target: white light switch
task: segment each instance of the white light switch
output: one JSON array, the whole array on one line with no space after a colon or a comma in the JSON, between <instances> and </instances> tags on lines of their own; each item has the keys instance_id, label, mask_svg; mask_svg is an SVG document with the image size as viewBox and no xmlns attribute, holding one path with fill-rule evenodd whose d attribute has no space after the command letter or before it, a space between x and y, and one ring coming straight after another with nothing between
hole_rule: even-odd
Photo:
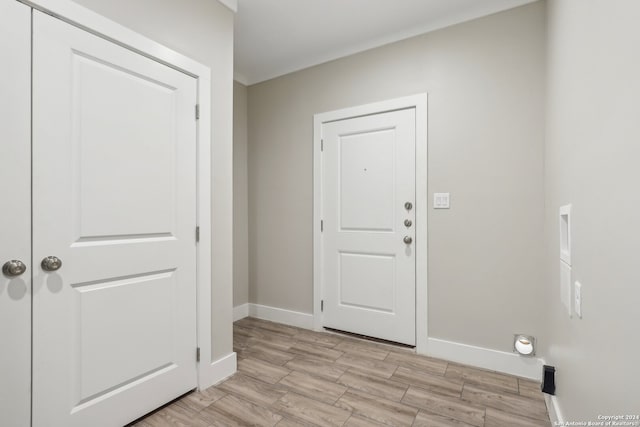
<instances>
[{"instance_id":1,"label":"white light switch","mask_svg":"<svg viewBox=\"0 0 640 427\"><path fill-rule=\"evenodd\" d=\"M449 209L450 207L450 193L434 193L434 209Z\"/></svg>"},{"instance_id":2,"label":"white light switch","mask_svg":"<svg viewBox=\"0 0 640 427\"><path fill-rule=\"evenodd\" d=\"M581 302L582 298L581 293L581 285L582 284L577 281L575 282L574 297L574 310L576 314L579 318L582 318L581 307Z\"/></svg>"}]
</instances>

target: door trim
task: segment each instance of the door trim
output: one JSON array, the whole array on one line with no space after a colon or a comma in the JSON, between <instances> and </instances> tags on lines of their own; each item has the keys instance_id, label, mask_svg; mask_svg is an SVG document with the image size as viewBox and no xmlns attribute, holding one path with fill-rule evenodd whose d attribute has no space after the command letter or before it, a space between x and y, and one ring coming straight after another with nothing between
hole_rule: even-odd
<instances>
[{"instance_id":1,"label":"door trim","mask_svg":"<svg viewBox=\"0 0 640 427\"><path fill-rule=\"evenodd\" d=\"M44 12L72 25L189 75L197 79L197 100L200 112L199 120L194 121L197 127L196 136L197 142L197 210L196 224L200 227L200 239L196 247L197 313L196 331L201 363L197 364L198 389L205 389L232 374L236 369L235 356L233 352L219 361L212 361L211 281L212 277L211 264L212 243L211 234L211 169L211 72L210 68L89 10L69 0L16 0L38 10ZM224 362L222 368L219 362Z\"/></svg>"},{"instance_id":2,"label":"door trim","mask_svg":"<svg viewBox=\"0 0 640 427\"><path fill-rule=\"evenodd\" d=\"M323 243L321 227L323 201L322 196L323 169L321 148L322 136L322 125L329 122L404 109L416 109L416 198L415 202L416 210L416 247L416 352L422 354L426 354L428 341L427 314L428 307L427 302L427 211L428 207L427 186L427 117L428 98L426 93L409 96L317 114L314 115L313 143L313 190L314 196L313 207L313 324L315 330L322 330L323 316L321 309L321 302L323 298Z\"/></svg>"}]
</instances>

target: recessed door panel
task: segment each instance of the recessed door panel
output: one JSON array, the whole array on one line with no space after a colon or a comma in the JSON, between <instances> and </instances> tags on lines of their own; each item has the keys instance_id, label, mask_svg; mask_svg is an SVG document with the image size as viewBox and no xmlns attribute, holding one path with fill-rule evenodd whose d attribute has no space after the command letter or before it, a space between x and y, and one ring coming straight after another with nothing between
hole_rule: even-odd
<instances>
[{"instance_id":1,"label":"recessed door panel","mask_svg":"<svg viewBox=\"0 0 640 427\"><path fill-rule=\"evenodd\" d=\"M395 289L397 285L395 277L395 257L390 255L346 253L342 252L340 256L339 266L340 270L340 305L344 307L352 307L388 313L395 313Z\"/></svg>"},{"instance_id":2,"label":"recessed door panel","mask_svg":"<svg viewBox=\"0 0 640 427\"><path fill-rule=\"evenodd\" d=\"M177 107L176 88L111 63L83 55L79 52L72 52L73 78L72 122L75 128L73 133L75 182L77 198L74 202L77 210L80 240L96 237L156 234L169 234L174 231L175 213L177 135L175 114ZM135 103L125 103L125 99L134 99Z\"/></svg>"},{"instance_id":3,"label":"recessed door panel","mask_svg":"<svg viewBox=\"0 0 640 427\"><path fill-rule=\"evenodd\" d=\"M83 362L76 365L75 375L80 381L76 404L83 404L111 392L129 386L132 382L154 374L161 369L175 365L173 350L176 344L174 325L176 313L172 303L178 290L173 270L128 278L87 283L73 284L72 288L76 291L75 308L79 358ZM144 318L140 319L140 313L144 313Z\"/></svg>"},{"instance_id":4,"label":"recessed door panel","mask_svg":"<svg viewBox=\"0 0 640 427\"><path fill-rule=\"evenodd\" d=\"M415 110L414 108L328 122L321 125L324 148L322 152L322 215L324 230L322 234L323 260L322 280L324 305L323 326L411 345L415 345L415 217L415 151L416 135Z\"/></svg>"},{"instance_id":5,"label":"recessed door panel","mask_svg":"<svg viewBox=\"0 0 640 427\"><path fill-rule=\"evenodd\" d=\"M34 265L33 328L33 425L88 426L122 426L180 395L196 387L196 279L195 274L196 166L196 79L45 14L34 12L33 53L33 251ZM61 260L61 264L39 264L50 255Z\"/></svg>"},{"instance_id":6,"label":"recessed door panel","mask_svg":"<svg viewBox=\"0 0 640 427\"><path fill-rule=\"evenodd\" d=\"M2 201L0 205L0 270L7 263L15 260L25 265L26 269L22 274L6 274L0 271L0 426L30 427L31 313L31 245L30 138L30 74L31 12L30 8L16 1L0 1L0 63L0 182L2 186Z\"/></svg>"},{"instance_id":7,"label":"recessed door panel","mask_svg":"<svg viewBox=\"0 0 640 427\"><path fill-rule=\"evenodd\" d=\"M395 174L395 141L396 137L394 129L387 129L362 132L340 137L340 208L341 230L384 231L392 231L394 226Z\"/></svg>"}]
</instances>

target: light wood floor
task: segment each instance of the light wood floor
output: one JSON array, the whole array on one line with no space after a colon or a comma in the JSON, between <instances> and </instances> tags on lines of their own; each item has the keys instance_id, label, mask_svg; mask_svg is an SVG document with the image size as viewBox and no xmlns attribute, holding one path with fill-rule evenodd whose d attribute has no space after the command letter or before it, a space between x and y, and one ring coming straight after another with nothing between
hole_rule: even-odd
<instances>
[{"instance_id":1,"label":"light wood floor","mask_svg":"<svg viewBox=\"0 0 640 427\"><path fill-rule=\"evenodd\" d=\"M201 392L193 392L139 421L135 426L144 427L187 426L203 427L218 426L381 426L503 426L508 427L551 426L539 384L528 380L416 355L411 350L336 334L314 332L247 317L234 324L234 349L238 355L238 373L217 386Z\"/></svg>"}]
</instances>

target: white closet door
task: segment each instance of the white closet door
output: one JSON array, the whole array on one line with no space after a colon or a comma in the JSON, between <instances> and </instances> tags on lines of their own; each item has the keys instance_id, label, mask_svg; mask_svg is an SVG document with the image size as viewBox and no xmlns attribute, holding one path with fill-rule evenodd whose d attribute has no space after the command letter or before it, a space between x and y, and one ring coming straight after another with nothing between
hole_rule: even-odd
<instances>
[{"instance_id":1,"label":"white closet door","mask_svg":"<svg viewBox=\"0 0 640 427\"><path fill-rule=\"evenodd\" d=\"M415 174L416 118L414 109L407 109L324 123L322 129L323 149L323 202L324 326L415 346L415 276Z\"/></svg>"},{"instance_id":2,"label":"white closet door","mask_svg":"<svg viewBox=\"0 0 640 427\"><path fill-rule=\"evenodd\" d=\"M33 426L121 426L172 399L196 387L196 123L195 119L196 79L40 12L34 12L33 45L33 238L34 275L33 322ZM51 272L39 263L48 257L50 269L60 268Z\"/></svg>"},{"instance_id":3,"label":"white closet door","mask_svg":"<svg viewBox=\"0 0 640 427\"><path fill-rule=\"evenodd\" d=\"M23 274L16 275L0 273L0 425L16 427L30 426L31 314L31 253L30 125L30 29L31 11L29 7L12 0L0 0L0 181L2 188L0 195L0 267L10 260L20 261L26 268Z\"/></svg>"}]
</instances>

